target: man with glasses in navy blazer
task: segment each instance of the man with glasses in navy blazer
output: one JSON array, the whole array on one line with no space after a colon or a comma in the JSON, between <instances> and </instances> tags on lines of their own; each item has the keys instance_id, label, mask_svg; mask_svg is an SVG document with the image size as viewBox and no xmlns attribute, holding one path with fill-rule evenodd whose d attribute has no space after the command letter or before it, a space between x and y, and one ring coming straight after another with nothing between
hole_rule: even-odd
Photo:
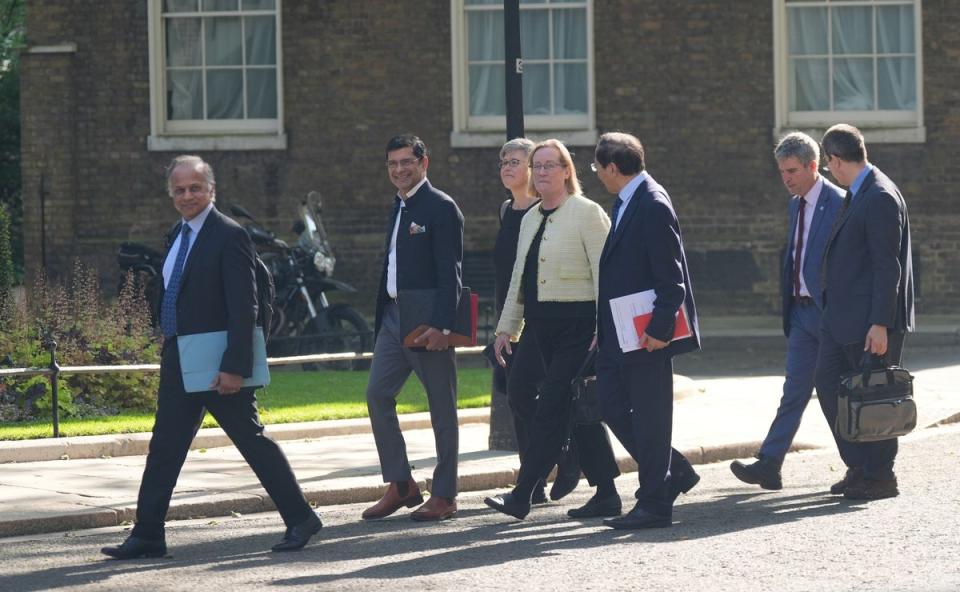
<instances>
[{"instance_id":1,"label":"man with glasses in navy blazer","mask_svg":"<svg viewBox=\"0 0 960 592\"><path fill-rule=\"evenodd\" d=\"M798 429L804 412L813 392L815 367L819 349L821 314L823 303L820 282L820 268L825 247L835 221L842 207L842 190L819 174L819 144L803 132L794 132L783 137L774 150L782 181L790 193L787 246L782 265L781 286L783 330L787 340L786 375L780 405L754 463L745 464L738 460L731 463L731 470L737 478L746 483L759 485L763 489L778 490L782 488L781 467Z\"/></svg>"}]
</instances>

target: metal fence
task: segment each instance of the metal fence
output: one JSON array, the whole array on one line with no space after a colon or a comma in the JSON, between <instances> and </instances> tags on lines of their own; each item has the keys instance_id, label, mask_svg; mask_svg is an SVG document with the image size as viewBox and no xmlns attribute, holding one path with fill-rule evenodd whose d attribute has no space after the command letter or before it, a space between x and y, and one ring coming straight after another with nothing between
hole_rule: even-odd
<instances>
[{"instance_id":1,"label":"metal fence","mask_svg":"<svg viewBox=\"0 0 960 592\"><path fill-rule=\"evenodd\" d=\"M134 373L159 372L160 364L138 364L103 366L60 366L56 357L57 342L49 341L44 344L50 355L50 363L48 367L28 368L12 368L0 369L0 378L13 377L47 376L51 386L52 402L52 419L53 437L60 437L59 428L58 383L61 375ZM343 352L266 358L269 367L302 364L319 364L372 359L373 352L356 353L352 352ZM484 346L455 348L457 353L468 355L482 354Z\"/></svg>"}]
</instances>

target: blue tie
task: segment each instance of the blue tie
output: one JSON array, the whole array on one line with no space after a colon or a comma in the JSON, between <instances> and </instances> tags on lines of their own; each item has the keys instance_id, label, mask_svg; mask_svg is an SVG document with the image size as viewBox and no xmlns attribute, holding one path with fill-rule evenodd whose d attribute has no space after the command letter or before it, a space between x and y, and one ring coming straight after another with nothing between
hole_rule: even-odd
<instances>
[{"instance_id":1,"label":"blue tie","mask_svg":"<svg viewBox=\"0 0 960 592\"><path fill-rule=\"evenodd\" d=\"M181 282L183 269L190 245L189 239L191 227L183 222L181 232L180 243L171 275L162 300L160 315L160 323L163 336L169 338L177 334L176 309L176 304Z\"/></svg>"},{"instance_id":2,"label":"blue tie","mask_svg":"<svg viewBox=\"0 0 960 592\"><path fill-rule=\"evenodd\" d=\"M618 214L623 204L623 201L619 196L615 201L613 205L612 212L611 221L613 229L616 230Z\"/></svg>"}]
</instances>

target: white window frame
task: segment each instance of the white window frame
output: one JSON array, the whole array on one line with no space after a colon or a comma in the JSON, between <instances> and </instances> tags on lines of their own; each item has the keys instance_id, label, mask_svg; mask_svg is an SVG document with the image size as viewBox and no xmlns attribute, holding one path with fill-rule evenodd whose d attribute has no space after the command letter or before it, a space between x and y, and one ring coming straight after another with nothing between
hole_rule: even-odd
<instances>
[{"instance_id":1,"label":"white window frame","mask_svg":"<svg viewBox=\"0 0 960 592\"><path fill-rule=\"evenodd\" d=\"M194 120L168 120L166 104L166 59L163 8L163 0L148 0L148 31L150 91L151 133L147 140L148 151L200 150L282 150L287 148L287 140L283 127L284 115L283 110L282 7L282 0L276 0L276 28L277 114L276 119ZM192 12L190 17L223 16L223 12ZM242 15L252 11L241 11L233 14Z\"/></svg>"},{"instance_id":2,"label":"white window frame","mask_svg":"<svg viewBox=\"0 0 960 592\"><path fill-rule=\"evenodd\" d=\"M773 0L775 115L774 137L778 138L785 132L796 129L819 133L836 123L849 123L860 128L869 142L878 143L921 143L926 141L923 107L923 73L922 0L913 0L915 7L916 72L917 106L916 111L837 111L789 112L789 44L786 0ZM862 0L848 2L833 0L827 4L834 6L877 6L903 4L905 0L870 0L866 3ZM824 0L812 0L808 2L790 2L789 6L823 6Z\"/></svg>"},{"instance_id":3,"label":"white window frame","mask_svg":"<svg viewBox=\"0 0 960 592\"><path fill-rule=\"evenodd\" d=\"M469 116L469 89L467 43L467 13L464 0L451 0L451 58L453 110L453 130L451 134L452 147L498 147L503 144L506 125L506 116ZM596 129L594 31L593 10L594 0L570 0L570 3L584 4L586 12L587 75L587 113L583 115L549 115L525 116L524 125L527 137L536 140L555 137L570 145L595 145L599 135ZM502 4L480 7L476 10L503 10ZM519 8L525 10L524 5Z\"/></svg>"}]
</instances>

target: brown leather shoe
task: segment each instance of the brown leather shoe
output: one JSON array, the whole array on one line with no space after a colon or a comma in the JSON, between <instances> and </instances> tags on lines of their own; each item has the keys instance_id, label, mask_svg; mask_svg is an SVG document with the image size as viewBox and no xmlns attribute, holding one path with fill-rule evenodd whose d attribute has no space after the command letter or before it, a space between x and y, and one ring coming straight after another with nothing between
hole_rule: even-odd
<instances>
[{"instance_id":1,"label":"brown leather shoe","mask_svg":"<svg viewBox=\"0 0 960 592\"><path fill-rule=\"evenodd\" d=\"M453 517L457 511L457 506L455 498L449 498L438 496L432 496L419 508L410 514L411 520L424 522L429 521L441 521Z\"/></svg>"},{"instance_id":2,"label":"brown leather shoe","mask_svg":"<svg viewBox=\"0 0 960 592\"><path fill-rule=\"evenodd\" d=\"M843 479L830 487L830 493L834 495L843 495L849 487L859 485L863 480L863 469L858 467L848 468Z\"/></svg>"},{"instance_id":3,"label":"brown leather shoe","mask_svg":"<svg viewBox=\"0 0 960 592\"><path fill-rule=\"evenodd\" d=\"M411 479L408 483L408 492L406 496L401 496L398 489L397 483L391 483L382 498L374 505L366 509L361 515L364 520L378 519L386 517L392 514L402 507L406 507L410 508L423 503L423 497L416 481Z\"/></svg>"},{"instance_id":4,"label":"brown leather shoe","mask_svg":"<svg viewBox=\"0 0 960 592\"><path fill-rule=\"evenodd\" d=\"M863 479L860 483L853 485L847 487L844 493L844 498L855 500L875 500L895 497L899 495L897 479L894 477L890 479L884 480Z\"/></svg>"}]
</instances>

